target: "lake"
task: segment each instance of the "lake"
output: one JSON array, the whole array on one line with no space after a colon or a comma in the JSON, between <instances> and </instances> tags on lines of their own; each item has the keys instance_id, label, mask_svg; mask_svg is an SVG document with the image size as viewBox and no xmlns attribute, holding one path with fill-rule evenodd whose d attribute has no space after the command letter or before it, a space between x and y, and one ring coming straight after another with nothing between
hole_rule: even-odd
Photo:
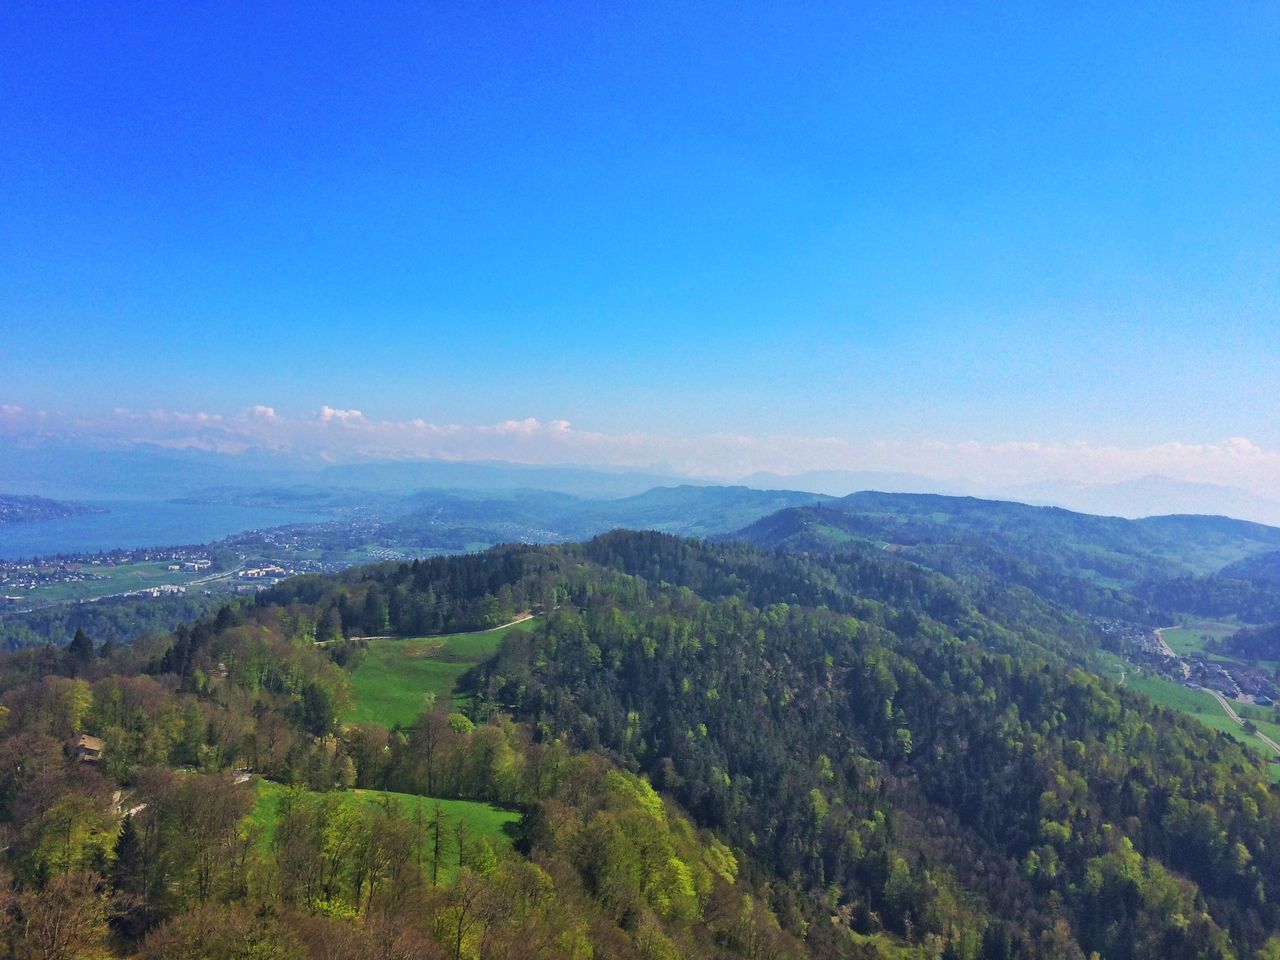
<instances>
[{"instance_id":1,"label":"lake","mask_svg":"<svg viewBox=\"0 0 1280 960\"><path fill-rule=\"evenodd\" d=\"M268 528L292 523L315 522L329 518L304 513L268 508L221 504L196 504L161 501L97 501L87 505L102 508L105 512L41 521L0 524L0 559L11 560L63 553L76 553L206 543L246 530Z\"/></svg>"}]
</instances>

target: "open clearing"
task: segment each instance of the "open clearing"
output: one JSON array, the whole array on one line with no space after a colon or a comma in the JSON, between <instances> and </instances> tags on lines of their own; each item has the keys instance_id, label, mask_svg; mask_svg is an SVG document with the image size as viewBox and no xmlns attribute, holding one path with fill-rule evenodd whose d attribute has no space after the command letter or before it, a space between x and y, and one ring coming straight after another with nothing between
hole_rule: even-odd
<instances>
[{"instance_id":1,"label":"open clearing","mask_svg":"<svg viewBox=\"0 0 1280 960\"><path fill-rule=\"evenodd\" d=\"M1205 650L1205 636L1214 639L1222 639L1231 635L1240 629L1240 625L1221 622L1199 622L1176 627L1162 628L1161 633L1166 642L1176 655L1185 657L1191 653Z\"/></svg>"},{"instance_id":2,"label":"open clearing","mask_svg":"<svg viewBox=\"0 0 1280 960\"><path fill-rule=\"evenodd\" d=\"M460 820L466 823L466 841L471 845L484 838L499 856L511 849L521 813L486 803L461 800L437 799L387 791L357 789L327 794L342 803L358 803L372 806L389 799L399 804L401 815L413 820L420 806L424 840L428 838L429 822L436 804L440 805L443 814L441 880L451 881L457 872L457 843L456 826ZM256 802L249 819L261 832L257 842L265 850L269 850L278 821L280 797L290 788L277 783L259 779L255 782Z\"/></svg>"},{"instance_id":3,"label":"open clearing","mask_svg":"<svg viewBox=\"0 0 1280 960\"><path fill-rule=\"evenodd\" d=\"M427 709L451 709L458 703L457 684L462 675L495 654L507 632L518 627L533 628L540 620L534 617L485 631L412 638L379 638L370 640L368 650L353 675L354 708L343 718L345 722L376 722L388 727L409 724Z\"/></svg>"}]
</instances>

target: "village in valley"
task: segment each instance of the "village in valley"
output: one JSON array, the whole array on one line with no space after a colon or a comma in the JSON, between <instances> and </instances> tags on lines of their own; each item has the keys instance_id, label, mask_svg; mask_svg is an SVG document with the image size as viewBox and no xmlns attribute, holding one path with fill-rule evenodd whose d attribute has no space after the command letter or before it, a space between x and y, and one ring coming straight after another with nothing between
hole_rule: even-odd
<instances>
[{"instance_id":1,"label":"village in valley","mask_svg":"<svg viewBox=\"0 0 1280 960\"><path fill-rule=\"evenodd\" d=\"M1152 628L1116 620L1105 619L1097 622L1107 647L1123 654L1131 664L1142 670L1178 683L1188 689L1206 691L1243 706L1275 707L1280 698L1280 673L1275 664L1242 661L1220 653L1221 637L1214 635L1224 633L1221 625L1209 632L1198 632L1195 627ZM1165 637L1166 632L1175 630L1192 636L1194 649L1176 652Z\"/></svg>"},{"instance_id":2,"label":"village in valley","mask_svg":"<svg viewBox=\"0 0 1280 960\"><path fill-rule=\"evenodd\" d=\"M18 560L0 560L0 612L14 612L60 602L93 601L111 598L154 598L183 595L189 591L253 593L317 565L304 562L296 563L221 551L205 545L153 549L121 550L102 553L59 555L55 557Z\"/></svg>"}]
</instances>

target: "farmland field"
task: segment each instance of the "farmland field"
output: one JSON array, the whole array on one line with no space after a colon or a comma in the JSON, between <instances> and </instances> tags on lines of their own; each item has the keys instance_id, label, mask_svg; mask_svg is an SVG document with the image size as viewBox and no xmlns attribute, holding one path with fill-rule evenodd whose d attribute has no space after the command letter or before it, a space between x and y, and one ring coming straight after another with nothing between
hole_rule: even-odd
<instances>
[{"instance_id":1,"label":"farmland field","mask_svg":"<svg viewBox=\"0 0 1280 960\"><path fill-rule=\"evenodd\" d=\"M457 703L457 682L468 670L494 655L507 632L518 627L529 629L538 624L538 617L487 631L427 637L372 639L366 654L353 675L354 707L344 719L348 722L376 721L388 727L410 723L425 710L450 708Z\"/></svg>"},{"instance_id":2,"label":"farmland field","mask_svg":"<svg viewBox=\"0 0 1280 960\"><path fill-rule=\"evenodd\" d=\"M1269 761L1276 754L1268 746L1246 732L1228 716L1215 698L1206 691L1189 689L1174 681L1158 677L1130 672L1124 686L1143 694L1156 703L1190 715L1212 729L1225 733L1244 744L1262 758ZM1276 739L1280 731L1275 724L1258 718L1253 721L1266 733ZM1259 709L1239 704L1232 704L1237 712L1253 720L1252 711ZM1269 778L1280 782L1280 765L1267 763Z\"/></svg>"}]
</instances>

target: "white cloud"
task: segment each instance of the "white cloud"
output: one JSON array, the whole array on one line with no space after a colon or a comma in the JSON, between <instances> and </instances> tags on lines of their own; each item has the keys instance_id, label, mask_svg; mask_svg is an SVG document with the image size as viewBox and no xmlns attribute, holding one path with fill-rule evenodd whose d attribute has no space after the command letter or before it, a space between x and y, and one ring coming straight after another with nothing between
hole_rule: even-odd
<instances>
[{"instance_id":1,"label":"white cloud","mask_svg":"<svg viewBox=\"0 0 1280 960\"><path fill-rule=\"evenodd\" d=\"M408 420L378 420L358 410L323 406L314 416L284 416L270 406L257 405L235 414L158 410L139 413L119 407L100 417L80 418L30 413L15 403L0 404L0 424L8 436L57 437L121 444L149 443L233 454L254 450L345 461L376 459L442 458L451 460L498 459L529 463L560 463L639 468L660 462L679 472L711 479L733 479L760 470L786 475L812 470L894 471L996 486L1053 481L1112 483L1154 475L1188 481L1240 487L1267 498L1280 488L1280 451L1264 449L1246 437L1229 437L1215 443L1170 442L1134 447L1029 439L990 443L939 439L911 441L796 435L726 433L686 436L641 431L613 433L580 429L565 419L512 418L492 424L441 424L419 416Z\"/></svg>"}]
</instances>

